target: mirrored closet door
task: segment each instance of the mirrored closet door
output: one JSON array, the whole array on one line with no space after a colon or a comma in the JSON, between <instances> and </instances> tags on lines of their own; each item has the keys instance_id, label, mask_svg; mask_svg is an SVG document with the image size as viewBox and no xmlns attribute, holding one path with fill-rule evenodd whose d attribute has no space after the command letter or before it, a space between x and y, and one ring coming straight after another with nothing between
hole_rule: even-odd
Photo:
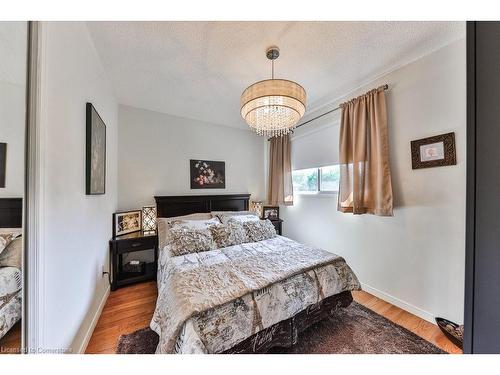
<instances>
[{"instance_id":1,"label":"mirrored closet door","mask_svg":"<svg viewBox=\"0 0 500 375\"><path fill-rule=\"evenodd\" d=\"M25 186L26 102L28 22L0 22L0 354L8 354L21 353L23 345L23 268L24 249L23 242L23 205Z\"/></svg>"}]
</instances>

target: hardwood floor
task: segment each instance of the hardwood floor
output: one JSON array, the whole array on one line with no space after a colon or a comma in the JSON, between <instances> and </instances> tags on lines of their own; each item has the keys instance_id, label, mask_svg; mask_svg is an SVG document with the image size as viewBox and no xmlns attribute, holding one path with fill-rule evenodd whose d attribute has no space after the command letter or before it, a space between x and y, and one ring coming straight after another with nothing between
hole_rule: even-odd
<instances>
[{"instance_id":1,"label":"hardwood floor","mask_svg":"<svg viewBox=\"0 0 500 375\"><path fill-rule=\"evenodd\" d=\"M21 323L19 320L0 340L0 354L19 354L19 350L21 345Z\"/></svg>"},{"instance_id":2,"label":"hardwood floor","mask_svg":"<svg viewBox=\"0 0 500 375\"><path fill-rule=\"evenodd\" d=\"M154 311L157 294L156 282L148 282L120 289L110 294L87 348L86 353L114 353L119 336L148 326ZM353 292L354 300L390 320L404 327L450 353L461 353L461 350L448 341L437 326L401 309L366 292Z\"/></svg>"}]
</instances>

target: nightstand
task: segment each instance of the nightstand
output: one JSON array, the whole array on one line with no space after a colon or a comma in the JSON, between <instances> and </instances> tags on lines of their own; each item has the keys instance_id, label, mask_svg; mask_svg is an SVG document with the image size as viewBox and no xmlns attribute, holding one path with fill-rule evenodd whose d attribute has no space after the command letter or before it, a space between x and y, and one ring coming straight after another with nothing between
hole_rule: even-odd
<instances>
[{"instance_id":1,"label":"nightstand","mask_svg":"<svg viewBox=\"0 0 500 375\"><path fill-rule=\"evenodd\" d=\"M274 226L278 235L282 235L282 226L283 220L281 219L269 219Z\"/></svg>"},{"instance_id":2,"label":"nightstand","mask_svg":"<svg viewBox=\"0 0 500 375\"><path fill-rule=\"evenodd\" d=\"M113 238L109 242L111 253L110 261L111 277L111 290L113 291L123 286L144 281L155 280L157 274L158 252L158 238L156 233L136 232ZM136 268L132 269L130 265L123 261L131 257L130 253L145 252L140 255L146 255L148 260L143 261ZM150 251L152 254L145 254Z\"/></svg>"}]
</instances>

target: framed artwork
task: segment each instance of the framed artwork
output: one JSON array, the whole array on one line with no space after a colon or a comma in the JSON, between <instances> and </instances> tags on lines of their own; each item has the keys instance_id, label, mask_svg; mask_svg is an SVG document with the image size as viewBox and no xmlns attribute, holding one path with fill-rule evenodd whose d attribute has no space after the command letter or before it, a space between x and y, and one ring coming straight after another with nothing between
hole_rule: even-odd
<instances>
[{"instance_id":1,"label":"framed artwork","mask_svg":"<svg viewBox=\"0 0 500 375\"><path fill-rule=\"evenodd\" d=\"M106 170L106 126L99 114L91 103L87 103L86 106L86 195L94 195L105 194Z\"/></svg>"},{"instance_id":2,"label":"framed artwork","mask_svg":"<svg viewBox=\"0 0 500 375\"><path fill-rule=\"evenodd\" d=\"M0 188L5 188L6 172L6 157L7 143L0 143Z\"/></svg>"},{"instance_id":3,"label":"framed artwork","mask_svg":"<svg viewBox=\"0 0 500 375\"><path fill-rule=\"evenodd\" d=\"M225 162L219 161L195 160L190 160L190 183L191 189L225 189Z\"/></svg>"},{"instance_id":4,"label":"framed artwork","mask_svg":"<svg viewBox=\"0 0 500 375\"><path fill-rule=\"evenodd\" d=\"M412 169L417 169L442 166L456 165L456 158L455 135L453 132L412 141L411 142Z\"/></svg>"},{"instance_id":5,"label":"framed artwork","mask_svg":"<svg viewBox=\"0 0 500 375\"><path fill-rule=\"evenodd\" d=\"M279 219L279 206L263 206L262 212L263 212L262 216L264 217L261 217L265 219L274 220Z\"/></svg>"},{"instance_id":6,"label":"framed artwork","mask_svg":"<svg viewBox=\"0 0 500 375\"><path fill-rule=\"evenodd\" d=\"M115 237L130 233L136 232L141 230L142 217L141 216L141 210L135 210L131 211L118 212L113 214L113 237Z\"/></svg>"}]
</instances>

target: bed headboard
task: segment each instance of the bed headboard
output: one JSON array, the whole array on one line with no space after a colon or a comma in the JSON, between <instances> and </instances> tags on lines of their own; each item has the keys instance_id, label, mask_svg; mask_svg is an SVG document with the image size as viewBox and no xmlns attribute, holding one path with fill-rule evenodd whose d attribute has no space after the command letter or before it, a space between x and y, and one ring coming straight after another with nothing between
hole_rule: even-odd
<instances>
[{"instance_id":1,"label":"bed headboard","mask_svg":"<svg viewBox=\"0 0 500 375\"><path fill-rule=\"evenodd\" d=\"M158 217L168 217L181 216L195 213L199 213L215 211L241 211L249 209L249 204L250 194L230 194L226 195L197 195L175 196L155 196Z\"/></svg>"},{"instance_id":2,"label":"bed headboard","mask_svg":"<svg viewBox=\"0 0 500 375\"><path fill-rule=\"evenodd\" d=\"M0 228L22 228L22 198L0 198Z\"/></svg>"}]
</instances>

